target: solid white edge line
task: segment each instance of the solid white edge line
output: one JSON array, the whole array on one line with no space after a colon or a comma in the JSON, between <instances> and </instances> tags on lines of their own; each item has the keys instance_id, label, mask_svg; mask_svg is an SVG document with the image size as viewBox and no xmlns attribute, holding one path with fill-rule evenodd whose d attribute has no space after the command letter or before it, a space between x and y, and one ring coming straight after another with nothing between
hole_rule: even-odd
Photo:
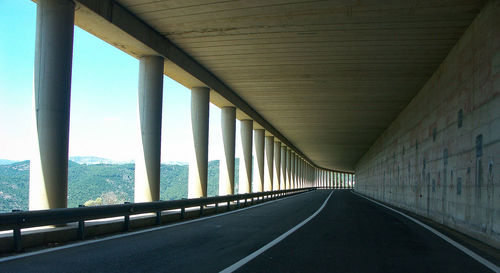
<instances>
[{"instance_id":1,"label":"solid white edge line","mask_svg":"<svg viewBox=\"0 0 500 273\"><path fill-rule=\"evenodd\" d=\"M445 235L433 228L410 216L404 213L394 209L381 203L364 196L353 191L353 193L370 201L390 210L399 214L409 219L414 222L430 231L439 237L466 254L488 268L494 272L500 272L500 267L497 266L469 249L462 245Z\"/></svg>"},{"instance_id":2,"label":"solid white edge line","mask_svg":"<svg viewBox=\"0 0 500 273\"><path fill-rule=\"evenodd\" d=\"M254 205L251 206L213 215L176 223L168 225L157 227L121 234L116 235L98 239L90 240L63 246L40 250L8 257L0 258L0 263L27 257L61 250L96 243L135 235L150 232L182 225L205 220L226 215L239 212L269 204L276 202L281 201L304 194L315 192L316 191L312 190L282 198Z\"/></svg>"},{"instance_id":3,"label":"solid white edge line","mask_svg":"<svg viewBox=\"0 0 500 273\"><path fill-rule=\"evenodd\" d=\"M230 266L219 272L220 273L228 273L233 272L270 248L280 242L294 232L300 228L312 219L323 210L334 191L332 191L328 196L320 208L313 214L291 229L281 235L275 239L249 255Z\"/></svg>"}]
</instances>

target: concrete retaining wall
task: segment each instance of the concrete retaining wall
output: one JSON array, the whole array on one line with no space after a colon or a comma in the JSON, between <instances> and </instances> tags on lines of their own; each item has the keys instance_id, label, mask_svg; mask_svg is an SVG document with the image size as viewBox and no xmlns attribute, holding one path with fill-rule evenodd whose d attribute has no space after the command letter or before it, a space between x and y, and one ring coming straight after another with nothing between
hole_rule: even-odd
<instances>
[{"instance_id":1,"label":"concrete retaining wall","mask_svg":"<svg viewBox=\"0 0 500 273\"><path fill-rule=\"evenodd\" d=\"M488 2L430 79L411 102L356 165L356 191L414 212L467 234L500 249L500 31L500 1L496 0Z\"/></svg>"}]
</instances>

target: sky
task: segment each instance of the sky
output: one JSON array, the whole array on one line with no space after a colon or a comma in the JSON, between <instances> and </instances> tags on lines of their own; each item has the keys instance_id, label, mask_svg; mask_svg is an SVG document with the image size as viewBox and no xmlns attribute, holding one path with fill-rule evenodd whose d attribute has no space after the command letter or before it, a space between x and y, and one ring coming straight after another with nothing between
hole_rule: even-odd
<instances>
[{"instance_id":1,"label":"sky","mask_svg":"<svg viewBox=\"0 0 500 273\"><path fill-rule=\"evenodd\" d=\"M137 99L139 64L138 60L75 26L73 56L70 122L69 156L97 156L119 161L132 161L137 153L138 133ZM35 42L36 3L28 0L0 0L0 159L25 160L30 158L34 140L32 126L33 77ZM164 75L162 126L161 162L178 161L187 162L190 156L188 152L192 144L190 137L190 90ZM210 104L209 139L209 160L221 159L223 155L220 125L220 108ZM236 123L236 157L240 157L239 121Z\"/></svg>"}]
</instances>

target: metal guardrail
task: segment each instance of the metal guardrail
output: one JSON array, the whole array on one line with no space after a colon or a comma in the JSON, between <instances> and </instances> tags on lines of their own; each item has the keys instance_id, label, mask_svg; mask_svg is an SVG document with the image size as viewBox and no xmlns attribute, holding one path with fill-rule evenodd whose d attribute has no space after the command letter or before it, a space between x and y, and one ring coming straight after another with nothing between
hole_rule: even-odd
<instances>
[{"instance_id":1,"label":"metal guardrail","mask_svg":"<svg viewBox=\"0 0 500 273\"><path fill-rule=\"evenodd\" d=\"M218 203L227 203L227 210L230 210L230 202L236 201L238 208L240 200L245 200L245 205L249 198L252 205L255 199L273 198L277 196L286 195L314 190L317 188L303 188L301 189L295 189L243 194L178 200L137 203L129 203L114 205L107 205L91 207L65 208L45 210L27 211L17 211L9 213L0 213L0 231L9 230L13 230L14 250L19 252L22 248L21 243L21 229L26 228L53 225L60 225L74 222L78 222L78 239L83 241L85 232L85 221L122 216L124 217L124 231L130 230L130 215L149 213L156 213L156 224L161 225L161 212L169 210L181 209L180 216L181 221L184 218L185 208L200 206L200 216L202 216L204 207L208 205L215 204L216 214L218 211Z\"/></svg>"}]
</instances>

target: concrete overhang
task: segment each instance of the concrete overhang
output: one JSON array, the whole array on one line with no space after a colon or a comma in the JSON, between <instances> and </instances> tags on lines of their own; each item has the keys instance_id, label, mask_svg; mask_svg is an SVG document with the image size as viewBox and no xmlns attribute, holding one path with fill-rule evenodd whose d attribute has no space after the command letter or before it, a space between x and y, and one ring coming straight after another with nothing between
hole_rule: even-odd
<instances>
[{"instance_id":1,"label":"concrete overhang","mask_svg":"<svg viewBox=\"0 0 500 273\"><path fill-rule=\"evenodd\" d=\"M166 57L165 74L187 87L206 86L212 88L211 101L218 106L238 106L237 119L250 119L299 153L301 157L318 167L335 170L353 171L354 165L410 101L433 73L479 12L485 0L399 0L395 1L363 0L298 1L286 0L230 1L158 0L77 0L76 25L135 57L158 54Z\"/></svg>"}]
</instances>

